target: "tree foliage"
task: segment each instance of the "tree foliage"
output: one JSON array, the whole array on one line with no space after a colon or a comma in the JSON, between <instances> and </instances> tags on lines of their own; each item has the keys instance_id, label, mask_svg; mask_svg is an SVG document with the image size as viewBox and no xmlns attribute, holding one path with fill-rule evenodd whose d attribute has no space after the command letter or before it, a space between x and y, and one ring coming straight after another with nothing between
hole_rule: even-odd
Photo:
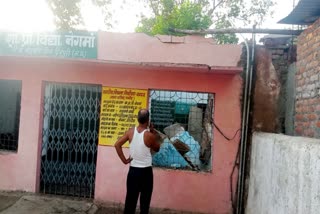
<instances>
[{"instance_id":1,"label":"tree foliage","mask_svg":"<svg viewBox=\"0 0 320 214\"><path fill-rule=\"evenodd\" d=\"M203 8L201 4L194 3L189 1L185 1L180 4L175 4L174 0L163 0L156 8L153 4L153 10L155 14L159 14L154 17L149 18L143 17L139 25L136 29L137 32L144 32L151 35L160 34L170 34L169 28L175 28L196 30L201 29L207 29L212 23L211 18L203 12Z\"/></svg>"},{"instance_id":2,"label":"tree foliage","mask_svg":"<svg viewBox=\"0 0 320 214\"><path fill-rule=\"evenodd\" d=\"M81 13L81 0L46 0L49 7L53 13L54 17L54 21L56 26L58 30L72 30L78 28L82 25L84 24L84 22ZM102 13L104 14L105 18L104 23L105 21L106 28L110 28L112 27L111 20L111 13L109 7L110 9L111 0L90 0L92 3L94 5L101 9Z\"/></svg>"},{"instance_id":3,"label":"tree foliage","mask_svg":"<svg viewBox=\"0 0 320 214\"><path fill-rule=\"evenodd\" d=\"M270 8L274 5L273 0L134 0L131 4L135 2L144 2L145 6L149 8L152 14L150 17L142 14L140 22L135 30L138 32L144 32L151 35L160 34L167 34L182 35L170 32L169 28L185 29L192 30L198 30L212 28L250 27L254 24L261 24L267 16L271 15ZM46 0L53 13L56 26L58 30L71 30L80 28L84 25L84 21L81 15L81 3L84 1L90 2L101 10L105 18L104 22L107 30L112 28L112 15L111 8L112 0L50 0ZM222 34L218 35L213 35L219 43L237 43L238 40L235 34ZM123 0L123 6L130 5L127 0Z\"/></svg>"},{"instance_id":4,"label":"tree foliage","mask_svg":"<svg viewBox=\"0 0 320 214\"><path fill-rule=\"evenodd\" d=\"M264 21L265 17L271 15L271 9L274 4L272 0L193 0L146 0L145 2L150 8L152 12L152 17L146 17L142 15L141 21L136 29L137 32L144 32L151 35L160 34L174 34L168 31L170 27L172 28L194 30L208 29L210 27L221 29L221 28L240 27L250 27L254 24L260 25ZM237 43L238 39L235 34L222 34L220 35L213 35L218 42L219 43Z\"/></svg>"}]
</instances>

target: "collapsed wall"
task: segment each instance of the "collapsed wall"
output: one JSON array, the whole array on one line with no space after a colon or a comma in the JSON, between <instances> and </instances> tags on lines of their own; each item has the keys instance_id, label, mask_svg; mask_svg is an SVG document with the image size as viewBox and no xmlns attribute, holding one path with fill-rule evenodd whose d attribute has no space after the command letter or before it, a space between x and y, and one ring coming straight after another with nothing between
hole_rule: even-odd
<instances>
[{"instance_id":1,"label":"collapsed wall","mask_svg":"<svg viewBox=\"0 0 320 214\"><path fill-rule=\"evenodd\" d=\"M295 121L295 133L296 135L312 137L316 138L320 138L320 68L320 18L314 24L310 26L298 37L297 50L297 67L296 82L297 84L296 88Z\"/></svg>"}]
</instances>

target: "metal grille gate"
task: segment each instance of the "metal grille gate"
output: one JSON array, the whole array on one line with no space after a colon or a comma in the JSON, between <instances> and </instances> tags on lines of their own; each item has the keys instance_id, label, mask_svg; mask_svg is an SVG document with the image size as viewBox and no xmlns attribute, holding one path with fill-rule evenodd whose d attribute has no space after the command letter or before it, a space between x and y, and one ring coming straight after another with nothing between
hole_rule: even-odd
<instances>
[{"instance_id":1,"label":"metal grille gate","mask_svg":"<svg viewBox=\"0 0 320 214\"><path fill-rule=\"evenodd\" d=\"M93 198L94 194L96 164L99 127L99 118L101 91L101 86L94 85L74 84L46 83L45 87L43 132L42 155L40 179L40 192L49 194L68 195L79 197L88 197Z\"/></svg>"}]
</instances>

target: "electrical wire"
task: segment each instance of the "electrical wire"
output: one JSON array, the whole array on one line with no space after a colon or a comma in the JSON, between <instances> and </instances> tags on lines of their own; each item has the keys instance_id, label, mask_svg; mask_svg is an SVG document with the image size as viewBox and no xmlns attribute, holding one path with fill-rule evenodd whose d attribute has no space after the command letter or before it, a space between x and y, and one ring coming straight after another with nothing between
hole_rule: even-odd
<instances>
[{"instance_id":1,"label":"electrical wire","mask_svg":"<svg viewBox=\"0 0 320 214\"><path fill-rule=\"evenodd\" d=\"M235 171L236 168L239 168L239 162L240 146L240 142L239 144L234 162L231 174L229 178L230 186L230 199L232 204L231 204L234 211L236 208L236 206L234 202L233 195L233 175ZM214 126L223 137L229 141L230 141L234 140L238 133L238 132L242 130L239 128L236 132L232 138L227 137L217 125L212 121Z\"/></svg>"},{"instance_id":2,"label":"electrical wire","mask_svg":"<svg viewBox=\"0 0 320 214\"><path fill-rule=\"evenodd\" d=\"M223 137L229 141L230 141L234 140L237 135L238 132L242 130L240 129L238 129L232 138L227 137L215 123L213 123L214 126L219 132Z\"/></svg>"},{"instance_id":3,"label":"electrical wire","mask_svg":"<svg viewBox=\"0 0 320 214\"><path fill-rule=\"evenodd\" d=\"M236 204L234 203L233 192L233 175L235 171L236 168L239 168L239 161L240 147L240 143L237 150L237 152L236 157L234 161L233 167L230 177L229 176L230 182L230 190L231 192L230 197L232 204L233 211L237 210L236 209Z\"/></svg>"}]
</instances>

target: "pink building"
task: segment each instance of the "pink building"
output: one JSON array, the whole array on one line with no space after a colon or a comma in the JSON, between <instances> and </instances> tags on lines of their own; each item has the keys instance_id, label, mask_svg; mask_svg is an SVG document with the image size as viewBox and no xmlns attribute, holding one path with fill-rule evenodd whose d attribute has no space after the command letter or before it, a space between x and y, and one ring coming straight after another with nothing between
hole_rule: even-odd
<instances>
[{"instance_id":1,"label":"pink building","mask_svg":"<svg viewBox=\"0 0 320 214\"><path fill-rule=\"evenodd\" d=\"M190 156L191 162L172 164L176 160L154 167L154 188L151 206L155 207L207 213L232 213L230 178L239 143L239 137L232 141L227 141L213 126L212 120L228 136L232 136L240 127L240 110L241 82L239 62L241 53L241 45L217 45L210 39L192 36L179 38L166 36L152 37L142 34L127 34L99 32L96 38L97 48L96 59L84 59L12 56L12 52L0 58L0 96L3 102L0 112L0 190L18 190L58 195L63 194L81 197L93 197L96 201L123 203L126 189L125 185L128 166L123 165L112 146L98 145L99 123L101 87L106 86L127 89L143 89L149 92L148 106L151 110L151 117L162 131L164 127L173 123L180 123L191 136L192 142L198 142L189 146L195 156ZM203 130L209 130L209 143L203 143ZM166 109L165 118L160 106L171 104L170 111ZM238 173L234 173L232 185L234 190ZM194 108L198 111L199 118L192 117ZM185 157L181 155L179 160L186 161ZM192 145L198 145L194 151Z\"/></svg>"}]
</instances>

